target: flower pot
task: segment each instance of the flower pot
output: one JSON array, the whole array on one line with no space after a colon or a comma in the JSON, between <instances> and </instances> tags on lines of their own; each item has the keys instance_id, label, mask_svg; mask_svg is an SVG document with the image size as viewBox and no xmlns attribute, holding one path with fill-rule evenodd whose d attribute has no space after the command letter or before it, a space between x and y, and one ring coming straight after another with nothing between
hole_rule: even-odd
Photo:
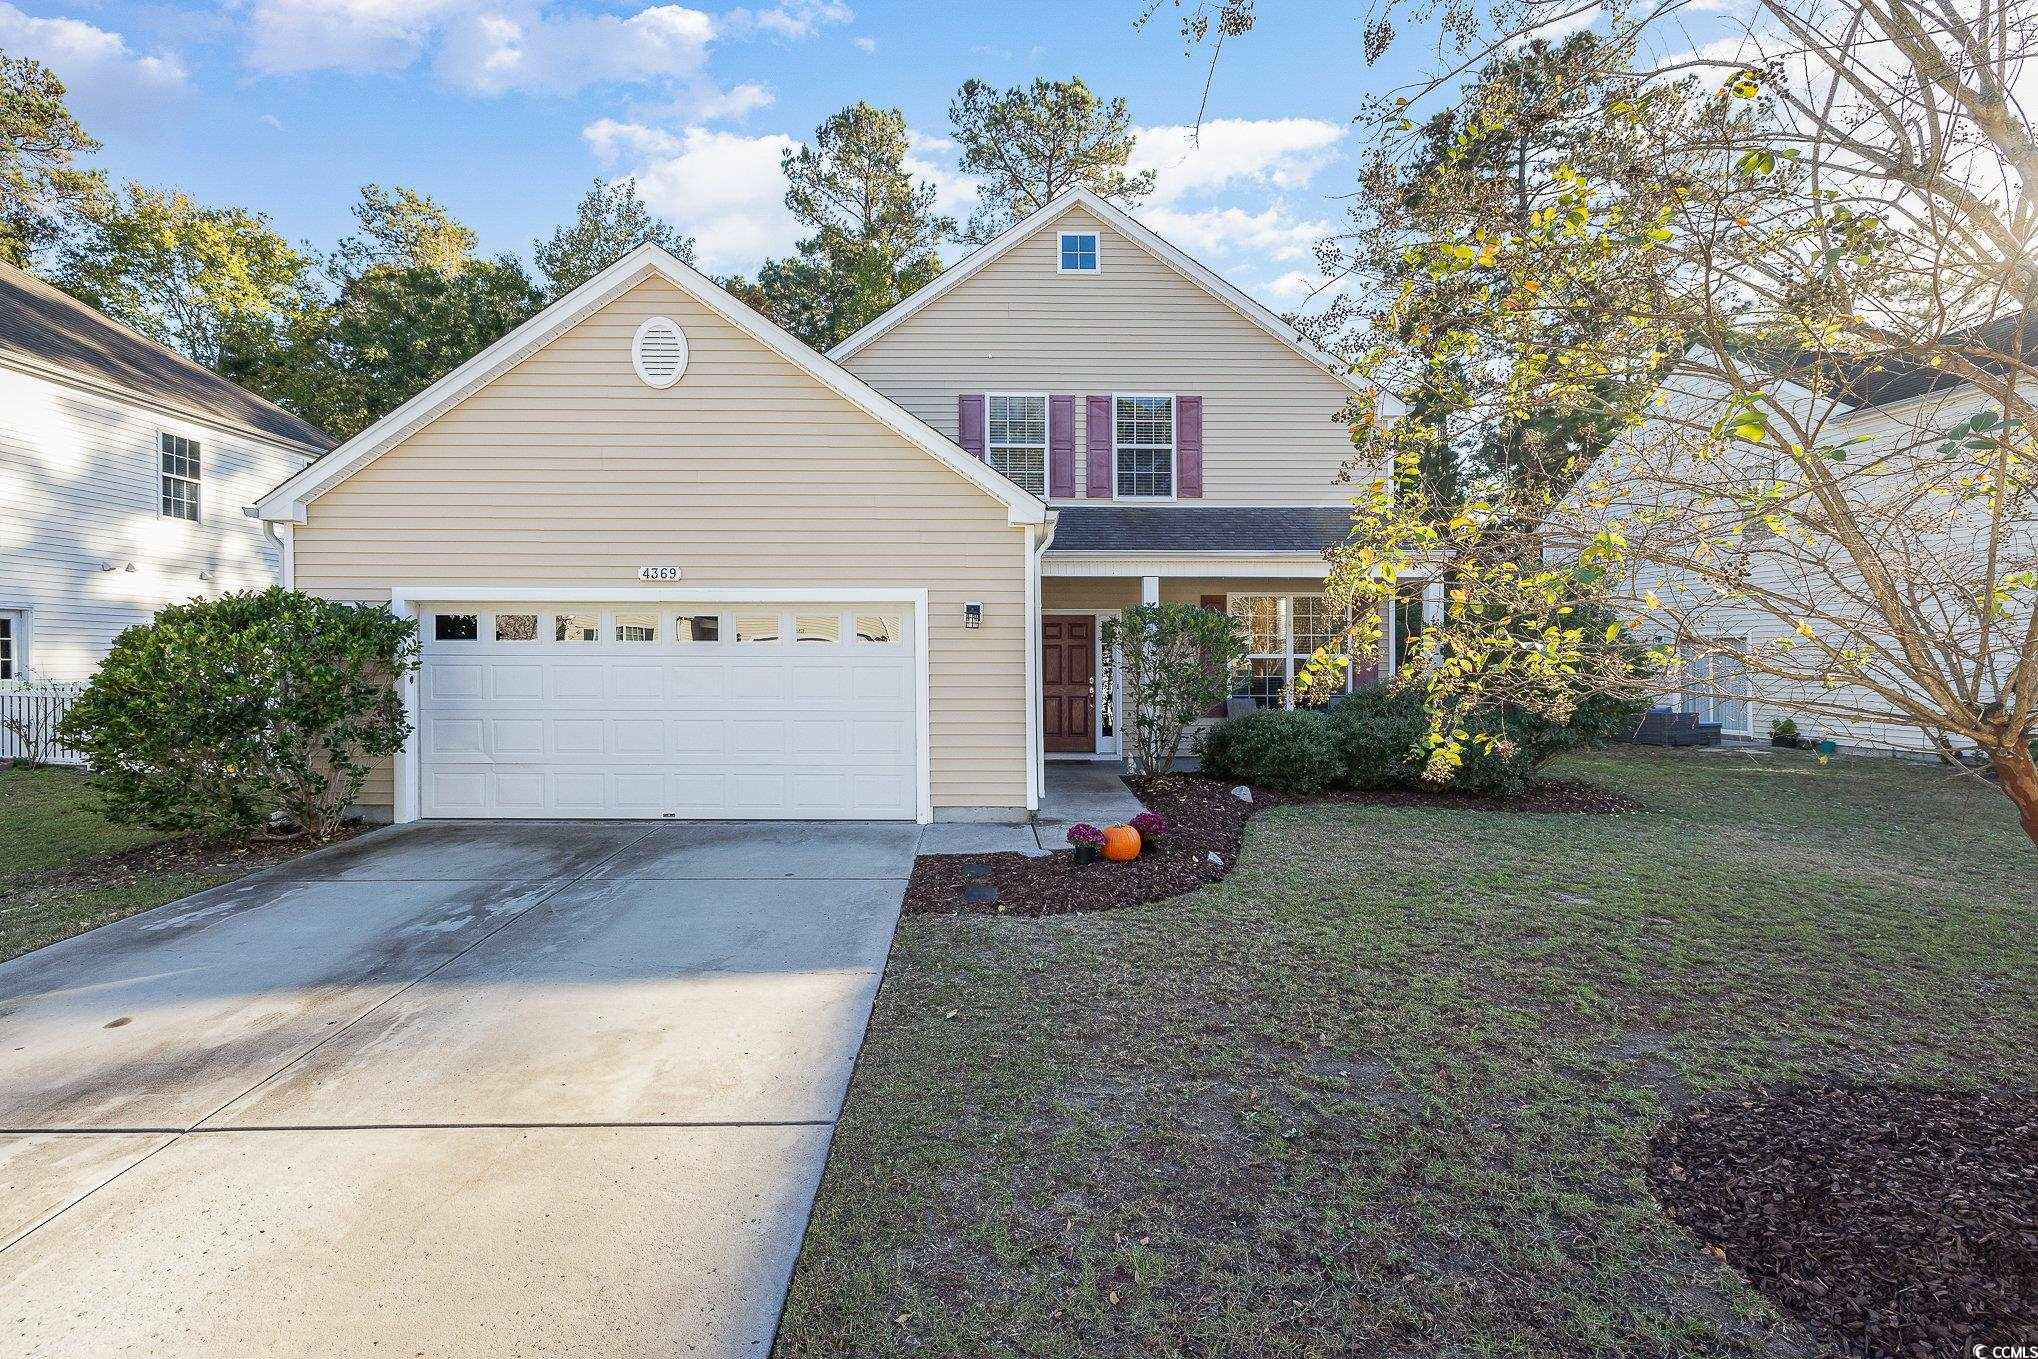
<instances>
[{"instance_id":1,"label":"flower pot","mask_svg":"<svg viewBox=\"0 0 2038 1359\"><path fill-rule=\"evenodd\" d=\"M1093 843L1080 843L1073 846L1074 861L1077 866L1084 866L1096 863L1100 856L1101 846Z\"/></svg>"}]
</instances>

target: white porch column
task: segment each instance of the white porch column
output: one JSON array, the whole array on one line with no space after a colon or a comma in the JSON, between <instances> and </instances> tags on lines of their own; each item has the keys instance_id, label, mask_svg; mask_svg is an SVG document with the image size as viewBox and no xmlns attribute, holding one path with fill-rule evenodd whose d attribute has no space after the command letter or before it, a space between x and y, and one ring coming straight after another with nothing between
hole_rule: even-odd
<instances>
[{"instance_id":1,"label":"white porch column","mask_svg":"<svg viewBox=\"0 0 2038 1359\"><path fill-rule=\"evenodd\" d=\"M1422 613L1423 625L1429 627L1440 621L1444 611L1444 583L1438 579L1430 579L1424 584Z\"/></svg>"},{"instance_id":2,"label":"white porch column","mask_svg":"<svg viewBox=\"0 0 2038 1359\"><path fill-rule=\"evenodd\" d=\"M1141 577L1141 604L1150 605L1159 604L1159 586L1160 578L1155 575L1147 575Z\"/></svg>"}]
</instances>

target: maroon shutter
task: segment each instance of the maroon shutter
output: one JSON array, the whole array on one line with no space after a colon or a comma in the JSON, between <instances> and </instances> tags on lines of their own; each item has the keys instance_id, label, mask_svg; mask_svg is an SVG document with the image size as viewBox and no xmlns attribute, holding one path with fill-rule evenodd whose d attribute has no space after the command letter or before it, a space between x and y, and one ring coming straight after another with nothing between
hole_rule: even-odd
<instances>
[{"instance_id":1,"label":"maroon shutter","mask_svg":"<svg viewBox=\"0 0 2038 1359\"><path fill-rule=\"evenodd\" d=\"M1221 594L1205 594L1200 596L1199 604L1205 609L1223 613L1228 612L1228 596ZM1220 718L1226 716L1227 704L1221 700L1206 710L1204 716Z\"/></svg>"},{"instance_id":2,"label":"maroon shutter","mask_svg":"<svg viewBox=\"0 0 2038 1359\"><path fill-rule=\"evenodd\" d=\"M1176 400L1177 442L1177 479L1176 493L1179 498L1201 498L1203 493L1202 435L1203 431L1203 399L1199 396L1178 396Z\"/></svg>"},{"instance_id":3,"label":"maroon shutter","mask_svg":"<svg viewBox=\"0 0 2038 1359\"><path fill-rule=\"evenodd\" d=\"M1112 466L1113 432L1112 400L1109 396L1090 395L1086 399L1086 495L1093 499L1109 499L1113 493L1113 470Z\"/></svg>"},{"instance_id":4,"label":"maroon shutter","mask_svg":"<svg viewBox=\"0 0 2038 1359\"><path fill-rule=\"evenodd\" d=\"M1072 498L1075 494L1074 433L1074 395L1051 395L1048 400L1049 446L1049 496L1055 498Z\"/></svg>"},{"instance_id":5,"label":"maroon shutter","mask_svg":"<svg viewBox=\"0 0 2038 1359\"><path fill-rule=\"evenodd\" d=\"M964 393L958 396L958 442L967 453L981 461L985 456L985 395Z\"/></svg>"}]
</instances>

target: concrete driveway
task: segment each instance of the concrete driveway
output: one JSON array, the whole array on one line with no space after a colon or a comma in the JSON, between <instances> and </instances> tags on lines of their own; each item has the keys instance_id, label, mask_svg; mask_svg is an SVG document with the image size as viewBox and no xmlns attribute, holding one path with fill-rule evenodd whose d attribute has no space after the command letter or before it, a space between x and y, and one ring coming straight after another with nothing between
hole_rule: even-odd
<instances>
[{"instance_id":1,"label":"concrete driveway","mask_svg":"<svg viewBox=\"0 0 2038 1359\"><path fill-rule=\"evenodd\" d=\"M767 1351L903 898L919 828L895 824L434 823L380 832L0 965L0 1329L8 1355L757 1355Z\"/></svg>"}]
</instances>

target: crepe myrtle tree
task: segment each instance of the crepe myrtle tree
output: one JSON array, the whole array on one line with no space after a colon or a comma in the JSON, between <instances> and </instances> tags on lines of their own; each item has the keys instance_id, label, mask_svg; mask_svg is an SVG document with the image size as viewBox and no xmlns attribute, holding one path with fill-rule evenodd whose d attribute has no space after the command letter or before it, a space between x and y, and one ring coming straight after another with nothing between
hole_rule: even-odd
<instances>
[{"instance_id":1,"label":"crepe myrtle tree","mask_svg":"<svg viewBox=\"0 0 2038 1359\"><path fill-rule=\"evenodd\" d=\"M1127 697L1123 726L1128 735L1128 761L1134 773L1159 774L1170 772L1188 726L1228 696L1234 669L1247 653L1237 623L1224 613L1183 602L1135 605L1104 621L1101 633L1107 674L1122 669Z\"/></svg>"},{"instance_id":2,"label":"crepe myrtle tree","mask_svg":"<svg viewBox=\"0 0 2038 1359\"><path fill-rule=\"evenodd\" d=\"M124 630L60 727L61 740L84 756L111 817L155 828L222 838L258 832L280 820L321 841L332 836L360 789L372 761L395 753L409 734L398 685L416 667L417 625L380 605L356 605L272 587L165 607L148 622Z\"/></svg>"},{"instance_id":3,"label":"crepe myrtle tree","mask_svg":"<svg viewBox=\"0 0 2038 1359\"><path fill-rule=\"evenodd\" d=\"M2038 843L2038 491L2033 430L2038 427L2038 253L2032 250L2038 144L2020 97L2038 41L2038 0L1888 7L1865 0L1777 0L1706 7L1670 2L1611 14L1593 59L1621 63L1622 79L1579 81L1576 97L1598 131L1531 175L1537 207L1496 227L1437 213L1410 223L1401 254L1424 279L1476 278L1417 340L1480 365L1483 407L1457 411L1460 420L1600 422L1613 432L1549 477L1476 486L1454 507L1427 506L1380 476L1357 487L1353 539L1334 555L1332 594L1362 607L1417 570L1448 581L1445 611L1412 645L1433 711L1429 765L1445 778L1475 729L1459 718L1499 697L1555 710L1600 687L1635 682L1597 669L1577 611L1595 605L1662 660L1714 657L1754 678L1765 700L1831 729L1910 727L1948 758L1976 747ZM1588 7L1554 0L1506 0L1491 7L1451 7L1449 61L1371 112L1383 155L1413 141L1424 99L1451 98L1453 75ZM1357 467L1413 467L1415 432L1361 420ZM1510 100L1491 98L1445 154L1469 156L1510 117ZM1394 308L1417 288L1390 295L1358 362L1373 371L1395 356ZM1393 43L1392 0L1375 8L1369 55ZM1687 670L1684 688L1716 693L1704 670ZM1322 253L1333 269L1352 266L1333 244ZM1687 20L1708 34L1694 50Z\"/></svg>"}]
</instances>

